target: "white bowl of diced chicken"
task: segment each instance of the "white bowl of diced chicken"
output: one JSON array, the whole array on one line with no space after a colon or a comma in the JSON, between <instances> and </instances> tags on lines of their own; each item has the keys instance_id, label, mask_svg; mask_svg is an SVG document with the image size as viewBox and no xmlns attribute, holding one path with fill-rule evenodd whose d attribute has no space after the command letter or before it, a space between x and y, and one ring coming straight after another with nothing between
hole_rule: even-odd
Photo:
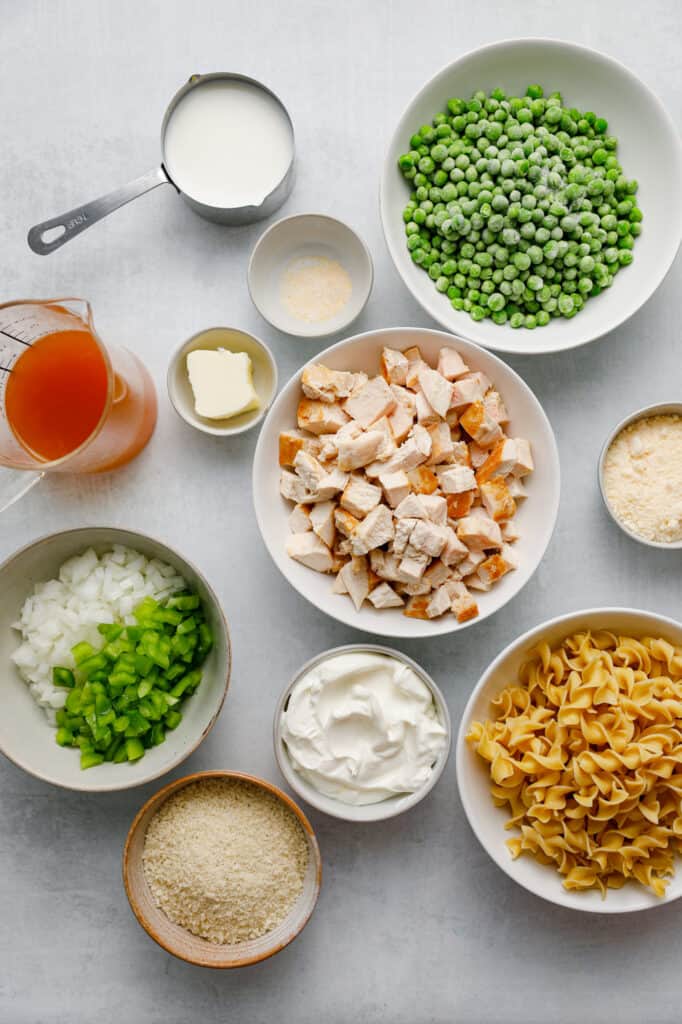
<instances>
[{"instance_id":1,"label":"white bowl of diced chicken","mask_svg":"<svg viewBox=\"0 0 682 1024\"><path fill-rule=\"evenodd\" d=\"M538 400L521 378L501 360L472 343L428 329L395 328L370 332L342 341L321 353L289 381L276 400L262 428L254 460L253 492L258 525L272 558L289 582L314 605L343 623L383 636L418 637L454 632L497 611L521 589L537 567L551 538L558 510L560 483L558 454L552 428Z\"/></svg>"}]
</instances>

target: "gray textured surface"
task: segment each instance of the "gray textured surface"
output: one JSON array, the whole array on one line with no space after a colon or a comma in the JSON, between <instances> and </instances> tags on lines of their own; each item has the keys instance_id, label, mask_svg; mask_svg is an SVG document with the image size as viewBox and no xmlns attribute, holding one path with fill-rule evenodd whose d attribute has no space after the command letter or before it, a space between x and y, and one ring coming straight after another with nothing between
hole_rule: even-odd
<instances>
[{"instance_id":1,"label":"gray textured surface","mask_svg":"<svg viewBox=\"0 0 682 1024\"><path fill-rule=\"evenodd\" d=\"M167 189L143 198L47 259L32 255L25 244L26 227L148 170L158 157L158 127L167 99L196 70L235 69L263 77L282 95L296 121L299 179L285 212L316 210L346 218L364 234L376 260L376 286L358 330L394 324L432 326L402 287L383 246L377 207L377 184L384 146L400 111L423 81L448 60L483 42L518 34L565 36L605 50L626 63L664 98L676 121L682 113L678 47L682 22L678 0L504 3L368 2L137 2L0 2L2 57L0 61L0 227L3 298L81 294L91 299L102 338L136 348L155 376L161 399L159 426L148 450L131 467L103 479L55 479L44 483L1 519L0 556L46 532L79 524L110 523L142 528L176 545L207 573L221 597L232 628L235 659L231 691L217 728L179 772L210 767L242 768L279 781L270 744L271 713L277 695L297 666L316 652L359 636L323 617L288 588L263 550L251 512L249 471L256 435L222 443L191 431L174 415L165 397L164 372L171 348L196 330L220 322L259 332L273 346L283 381L320 346L276 335L259 319L247 296L244 262L261 228L225 230L199 220ZM176 1021L397 1024L521 1022L679 1021L679 904L620 920L556 910L517 887L490 862L461 816L452 761L431 798L407 816L376 828L355 827L312 813L326 865L323 892L316 914L301 939L271 962L236 974L208 973L171 959L146 938L129 911L120 881L120 854L128 824L153 787L120 795L83 797L48 787L0 762L0 1020L5 1024L69 1024L119 1019L141 1024ZM505 643L544 617L589 604L630 603L680 617L679 556L638 547L617 531L600 508L594 469L601 439L615 420L644 402L679 396L680 260L658 293L623 329L590 348L556 357L511 360L542 399L558 435L564 480L562 509L554 540L536 577L510 607L456 638L403 645L432 672L448 698L454 724L481 670Z\"/></svg>"}]
</instances>

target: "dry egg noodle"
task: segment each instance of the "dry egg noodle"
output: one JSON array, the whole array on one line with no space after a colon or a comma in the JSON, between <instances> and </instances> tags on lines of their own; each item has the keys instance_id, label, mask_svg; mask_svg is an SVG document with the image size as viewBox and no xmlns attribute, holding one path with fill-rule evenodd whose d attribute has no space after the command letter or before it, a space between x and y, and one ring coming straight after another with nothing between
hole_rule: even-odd
<instances>
[{"instance_id":1,"label":"dry egg noodle","mask_svg":"<svg viewBox=\"0 0 682 1024\"><path fill-rule=\"evenodd\" d=\"M283 921L301 895L308 862L308 843L299 821L279 798L243 780L208 779L189 785L172 795L152 818L147 831L143 855L144 873L155 902L170 920L214 944L233 944L255 939L273 930Z\"/></svg>"},{"instance_id":2,"label":"dry egg noodle","mask_svg":"<svg viewBox=\"0 0 682 1024\"><path fill-rule=\"evenodd\" d=\"M659 638L637 639L605 632L577 632L553 648L542 642L519 672L518 682L505 688L493 702L496 720L473 723L467 738L479 755L489 763L492 795L497 806L509 806L511 815L506 828L518 827L520 835L506 841L514 858L526 852L542 863L555 865L569 890L620 888L632 878L662 897L674 868L674 854L682 848L682 650Z\"/></svg>"}]
</instances>

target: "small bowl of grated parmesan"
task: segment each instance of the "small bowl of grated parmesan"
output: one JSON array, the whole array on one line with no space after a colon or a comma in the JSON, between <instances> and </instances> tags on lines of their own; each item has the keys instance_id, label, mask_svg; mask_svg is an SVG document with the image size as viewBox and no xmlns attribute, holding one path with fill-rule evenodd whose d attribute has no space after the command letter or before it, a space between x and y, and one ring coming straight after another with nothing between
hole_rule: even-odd
<instances>
[{"instance_id":1,"label":"small bowl of grated parmesan","mask_svg":"<svg viewBox=\"0 0 682 1024\"><path fill-rule=\"evenodd\" d=\"M291 335L310 338L321 338L341 331L356 319L367 303L373 283L373 264L368 248L358 234L346 224L332 217L316 214L303 214L285 218L270 226L257 241L249 262L247 279L252 301L263 317L274 327Z\"/></svg>"},{"instance_id":2,"label":"small bowl of grated parmesan","mask_svg":"<svg viewBox=\"0 0 682 1024\"><path fill-rule=\"evenodd\" d=\"M617 525L631 538L649 546L660 548L682 548L682 402L669 402L648 406L629 415L618 424L606 440L599 459L598 474L601 493L607 510Z\"/></svg>"},{"instance_id":3,"label":"small bowl of grated parmesan","mask_svg":"<svg viewBox=\"0 0 682 1024\"><path fill-rule=\"evenodd\" d=\"M123 879L130 905L140 925L167 952L194 965L217 968L236 968L260 962L280 951L300 934L313 912L321 886L321 858L314 832L304 813L286 794L265 780L239 772L217 770L200 772L175 780L153 795L139 811L128 833L123 854Z\"/></svg>"}]
</instances>

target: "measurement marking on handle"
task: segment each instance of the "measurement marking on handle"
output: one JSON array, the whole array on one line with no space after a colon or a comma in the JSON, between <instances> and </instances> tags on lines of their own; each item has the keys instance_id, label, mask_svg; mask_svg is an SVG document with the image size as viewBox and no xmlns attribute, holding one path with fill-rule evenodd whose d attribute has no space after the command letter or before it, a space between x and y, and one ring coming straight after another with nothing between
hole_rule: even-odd
<instances>
[{"instance_id":1,"label":"measurement marking on handle","mask_svg":"<svg viewBox=\"0 0 682 1024\"><path fill-rule=\"evenodd\" d=\"M12 334L5 330L0 328L0 334L1 334L27 347L31 347L31 343L24 340Z\"/></svg>"}]
</instances>

